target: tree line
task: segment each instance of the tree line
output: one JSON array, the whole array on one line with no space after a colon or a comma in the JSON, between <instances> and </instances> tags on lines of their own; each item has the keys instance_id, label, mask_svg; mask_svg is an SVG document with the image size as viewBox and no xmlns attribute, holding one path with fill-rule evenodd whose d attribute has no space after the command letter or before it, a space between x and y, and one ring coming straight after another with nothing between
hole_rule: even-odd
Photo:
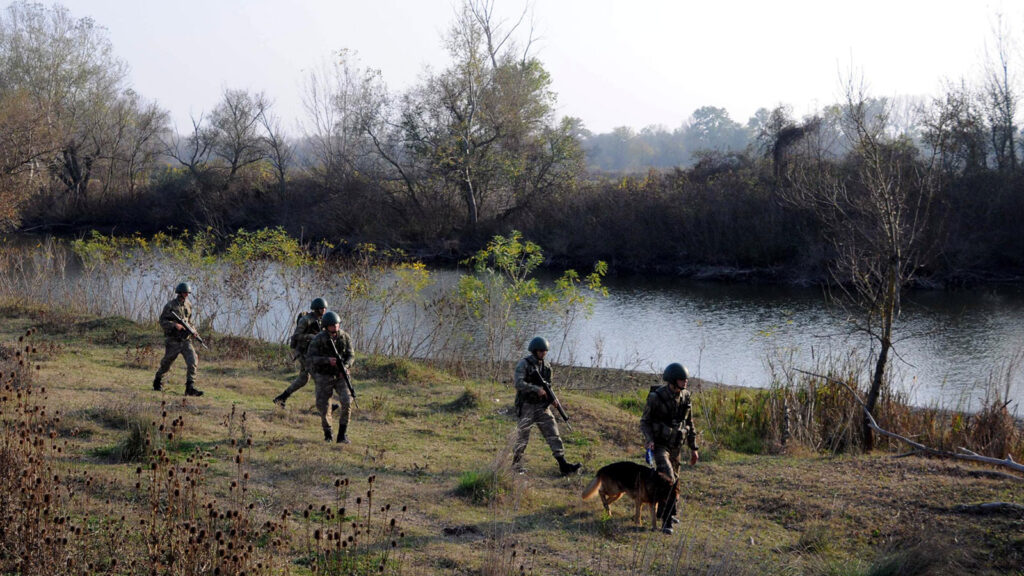
<instances>
[{"instance_id":1,"label":"tree line","mask_svg":"<svg viewBox=\"0 0 1024 576\"><path fill-rule=\"evenodd\" d=\"M885 235L886 207L868 211L873 191L912 184L913 221L898 224L913 228L912 282L942 284L1020 277L1024 270L1024 237L1015 230L1024 215L1023 139L1015 119L1020 95L1014 89L1004 34L998 33L996 54L979 86L951 83L942 96L926 101L877 98L851 89L846 100L799 119L785 106L759 110L745 125L732 120L723 108L701 106L678 130L620 128L608 134L591 134L577 118L558 118L551 77L532 49L531 30L520 20L498 21L489 0L465 0L443 38L451 59L444 69L426 70L417 84L402 92L391 91L378 71L363 67L355 53L345 50L307 76L303 92L306 120L301 134L287 134L268 94L227 88L213 110L193 117L187 131L172 130L168 112L128 87L128 73L102 27L63 8L15 1L0 16L0 224L4 229L75 234L88 229L149 234L169 230L202 229L226 236L236 230L279 226L301 239L353 240L404 248L422 258L464 259L496 235L518 230L542 246L554 265L580 266L604 259L613 270L800 281L855 280L857 271L839 266L852 246L864 248Z\"/></svg>"}]
</instances>

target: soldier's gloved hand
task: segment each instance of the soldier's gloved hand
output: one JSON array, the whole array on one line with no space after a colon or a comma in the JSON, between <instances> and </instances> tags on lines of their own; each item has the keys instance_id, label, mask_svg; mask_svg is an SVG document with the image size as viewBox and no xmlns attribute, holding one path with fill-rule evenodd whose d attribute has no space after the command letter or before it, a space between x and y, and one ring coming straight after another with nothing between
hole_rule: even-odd
<instances>
[{"instance_id":1,"label":"soldier's gloved hand","mask_svg":"<svg viewBox=\"0 0 1024 576\"><path fill-rule=\"evenodd\" d=\"M175 325L176 329L180 331L184 329L184 327L183 325L179 323L175 323Z\"/></svg>"},{"instance_id":2,"label":"soldier's gloved hand","mask_svg":"<svg viewBox=\"0 0 1024 576\"><path fill-rule=\"evenodd\" d=\"M691 466L695 465L698 462L699 458L699 453L696 449L691 451L690 464Z\"/></svg>"},{"instance_id":3,"label":"soldier's gloved hand","mask_svg":"<svg viewBox=\"0 0 1024 576\"><path fill-rule=\"evenodd\" d=\"M337 359L335 358L329 358L329 362L330 366L335 367L337 366Z\"/></svg>"}]
</instances>

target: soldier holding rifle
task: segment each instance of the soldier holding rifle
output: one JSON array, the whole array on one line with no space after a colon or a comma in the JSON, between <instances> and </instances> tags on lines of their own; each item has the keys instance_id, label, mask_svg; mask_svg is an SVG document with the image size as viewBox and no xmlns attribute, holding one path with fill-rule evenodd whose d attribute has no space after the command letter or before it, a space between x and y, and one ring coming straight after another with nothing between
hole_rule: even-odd
<instances>
[{"instance_id":1,"label":"soldier holding rifle","mask_svg":"<svg viewBox=\"0 0 1024 576\"><path fill-rule=\"evenodd\" d=\"M300 373L281 394L274 398L273 402L283 408L290 395L307 384L309 377L309 368L306 356L310 342L322 329L322 319L327 307L326 301L319 297L312 300L310 307L310 311L299 316L290 342L293 360L297 359L300 364Z\"/></svg>"},{"instance_id":2,"label":"soldier holding rifle","mask_svg":"<svg viewBox=\"0 0 1024 576\"><path fill-rule=\"evenodd\" d=\"M350 336L340 328L340 317L334 311L327 311L322 318L323 330L313 338L309 345L306 356L313 375L316 388L316 407L321 416L321 422L326 442L332 440L332 414L333 408L330 401L333 394L337 393L341 400L339 424L336 442L348 444L347 430L350 418L350 406L356 397L349 378L349 371L354 356Z\"/></svg>"},{"instance_id":3,"label":"soldier holding rifle","mask_svg":"<svg viewBox=\"0 0 1024 576\"><path fill-rule=\"evenodd\" d=\"M165 334L165 354L160 364L153 381L153 389L159 391L163 389L163 378L179 354L184 358L186 365L186 396L202 396L203 392L194 386L198 363L198 357L192 343L193 338L205 346L192 324L192 306L188 298L193 289L188 282L180 282L175 289L176 297L166 304L159 318L159 322Z\"/></svg>"},{"instance_id":4,"label":"soldier holding rifle","mask_svg":"<svg viewBox=\"0 0 1024 576\"><path fill-rule=\"evenodd\" d=\"M530 354L517 363L514 374L516 392L515 408L517 420L517 436L513 451L513 470L523 474L522 458L528 443L532 426L536 424L545 438L559 466L559 471L563 476L577 472L581 465L577 463L570 463L565 460L563 443L550 407L553 403L568 426L568 418L550 387L552 371L544 359L549 349L548 340L539 336L532 339L527 347Z\"/></svg>"}]
</instances>

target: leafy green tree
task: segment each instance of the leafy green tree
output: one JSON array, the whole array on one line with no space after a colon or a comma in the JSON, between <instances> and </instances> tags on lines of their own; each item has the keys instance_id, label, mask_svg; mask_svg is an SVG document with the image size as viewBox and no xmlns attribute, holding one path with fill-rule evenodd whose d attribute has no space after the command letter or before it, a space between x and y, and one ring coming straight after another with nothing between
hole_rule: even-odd
<instances>
[{"instance_id":1,"label":"leafy green tree","mask_svg":"<svg viewBox=\"0 0 1024 576\"><path fill-rule=\"evenodd\" d=\"M748 135L744 126L731 119L726 109L712 106L704 106L695 110L689 120L682 128L681 133L684 146L691 155L700 151L741 151L746 147L748 140Z\"/></svg>"},{"instance_id":2,"label":"leafy green tree","mask_svg":"<svg viewBox=\"0 0 1024 576\"><path fill-rule=\"evenodd\" d=\"M572 181L582 169L582 156L578 143L578 121L554 122L555 95L551 90L551 77L540 61L530 55L529 44L521 50L512 38L524 20L508 26L494 19L493 2L486 0L466 0L445 39L452 62L447 69L427 76L423 83L404 95L389 126L391 134L373 133L378 153L397 172L409 198L419 206L463 206L462 228L471 234L483 219L500 220Z\"/></svg>"},{"instance_id":3,"label":"leafy green tree","mask_svg":"<svg viewBox=\"0 0 1024 576\"><path fill-rule=\"evenodd\" d=\"M458 287L460 298L469 314L481 322L485 334L486 356L490 362L501 361L516 351L526 337L526 330L535 327L522 324L523 312L532 307L538 307L552 314L554 327L566 334L580 312L589 313L594 295L607 295L601 280L607 272L607 264L598 261L593 272L582 279L575 270L568 270L556 280L553 287L543 287L534 274L544 262L543 252L540 246L524 238L519 231L513 231L509 236L495 235L486 246L465 262L473 267L474 274L461 276Z\"/></svg>"}]
</instances>

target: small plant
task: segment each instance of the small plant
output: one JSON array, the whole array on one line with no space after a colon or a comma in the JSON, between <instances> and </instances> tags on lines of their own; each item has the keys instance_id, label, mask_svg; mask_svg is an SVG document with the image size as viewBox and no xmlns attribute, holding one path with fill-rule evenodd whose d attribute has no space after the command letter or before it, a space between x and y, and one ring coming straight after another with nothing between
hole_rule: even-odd
<instances>
[{"instance_id":1,"label":"small plant","mask_svg":"<svg viewBox=\"0 0 1024 576\"><path fill-rule=\"evenodd\" d=\"M479 391L467 387L460 396L451 402L444 405L444 410L452 412L459 412L476 409L481 405L481 395Z\"/></svg>"},{"instance_id":2,"label":"small plant","mask_svg":"<svg viewBox=\"0 0 1024 576\"><path fill-rule=\"evenodd\" d=\"M151 344L147 344L149 343L126 348L124 365L129 368L148 369L155 367L157 360L157 353Z\"/></svg>"},{"instance_id":3,"label":"small plant","mask_svg":"<svg viewBox=\"0 0 1024 576\"><path fill-rule=\"evenodd\" d=\"M496 500L509 491L508 480L494 470L472 470L463 473L460 477L455 493L460 496L465 497L476 504L484 504Z\"/></svg>"}]
</instances>

